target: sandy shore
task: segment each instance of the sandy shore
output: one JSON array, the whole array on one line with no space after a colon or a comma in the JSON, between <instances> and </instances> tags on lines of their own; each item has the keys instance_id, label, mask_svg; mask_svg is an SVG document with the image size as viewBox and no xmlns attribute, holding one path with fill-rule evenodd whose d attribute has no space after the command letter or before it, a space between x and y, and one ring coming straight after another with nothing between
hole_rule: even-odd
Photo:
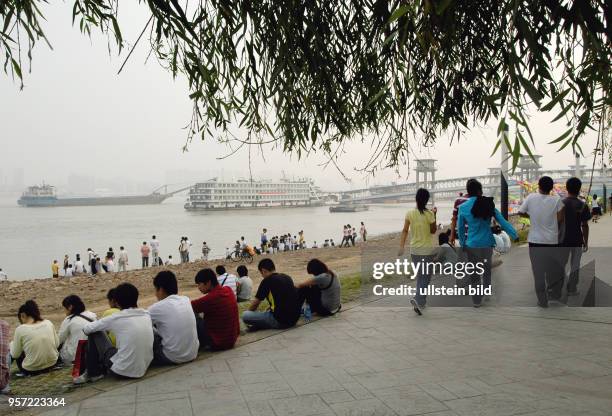
<instances>
[{"instance_id":1,"label":"sandy shore","mask_svg":"<svg viewBox=\"0 0 612 416\"><path fill-rule=\"evenodd\" d=\"M224 264L229 271L234 272L239 263L218 260L208 262L198 261L186 264L141 269L118 273L111 273L92 278L87 276L55 279L47 278L13 282L0 282L0 319L6 320L13 330L18 323L16 315L19 306L29 299L34 299L39 305L43 318L51 320L58 328L65 315L61 302L64 297L71 294L80 295L88 309L98 314L107 309L106 294L109 289L123 282L130 282L138 288L140 293L139 306L145 308L156 302L152 280L159 271L166 269L172 270L177 276L179 283L179 293L194 298L201 296L194 283L194 275L203 268ZM278 271L288 274L298 283L308 277L305 264L312 258L319 258L340 276L359 272L361 268L361 256L362 244L355 247L345 248L319 248L280 253L269 256L275 262ZM252 264L247 265L256 289L262 277L257 270L257 262L264 256L257 256ZM381 238L388 244L390 239L398 239L398 235L374 237L367 245L375 244Z\"/></svg>"}]
</instances>

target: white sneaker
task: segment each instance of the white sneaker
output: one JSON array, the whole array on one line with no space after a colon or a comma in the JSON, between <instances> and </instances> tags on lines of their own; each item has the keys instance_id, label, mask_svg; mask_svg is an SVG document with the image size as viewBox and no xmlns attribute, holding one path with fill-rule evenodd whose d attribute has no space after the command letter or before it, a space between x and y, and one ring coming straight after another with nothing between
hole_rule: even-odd
<instances>
[{"instance_id":1,"label":"white sneaker","mask_svg":"<svg viewBox=\"0 0 612 416\"><path fill-rule=\"evenodd\" d=\"M92 377L89 378L89 381L93 383L98 381L104 378L105 376L102 374L100 374L100 375Z\"/></svg>"},{"instance_id":2,"label":"white sneaker","mask_svg":"<svg viewBox=\"0 0 612 416\"><path fill-rule=\"evenodd\" d=\"M83 374L78 377L73 379L73 384L78 385L84 384L88 382L95 382L100 380L105 377L104 376L103 374L97 375L99 376L89 377L86 371Z\"/></svg>"},{"instance_id":3,"label":"white sneaker","mask_svg":"<svg viewBox=\"0 0 612 416\"><path fill-rule=\"evenodd\" d=\"M85 371L84 373L79 376L75 378L73 378L73 384L78 385L84 384L88 382L89 380L89 378L87 372Z\"/></svg>"}]
</instances>

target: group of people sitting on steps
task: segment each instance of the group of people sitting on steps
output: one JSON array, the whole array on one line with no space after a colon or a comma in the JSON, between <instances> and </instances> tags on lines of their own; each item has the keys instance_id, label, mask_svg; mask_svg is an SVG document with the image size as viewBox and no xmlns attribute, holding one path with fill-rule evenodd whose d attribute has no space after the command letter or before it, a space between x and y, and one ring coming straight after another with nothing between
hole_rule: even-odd
<instances>
[{"instance_id":1,"label":"group of people sitting on steps","mask_svg":"<svg viewBox=\"0 0 612 416\"><path fill-rule=\"evenodd\" d=\"M252 301L251 298L252 281L245 266L239 266L238 277L228 273L222 265L215 271L209 268L200 270L195 276L195 283L203 296L193 300L179 294L177 278L171 270L160 271L153 280L153 288L157 301L146 310L138 307L139 291L132 283L121 283L107 293L109 307L98 320L95 313L88 311L82 299L76 295L67 296L62 302L66 315L57 333L52 322L43 318L35 300L28 300L18 310L19 325L15 331L9 347L8 323L0 321L0 390L8 393L10 360L16 361L21 376L31 376L47 372L63 365L74 365L73 374L75 385L98 380L107 375L123 378L142 378L151 364L174 365L194 361L200 349L224 350L233 348L240 333L238 301L251 301L242 318L248 330L289 328L296 325L305 302L313 313L327 317L340 310L340 280L321 260L313 259L307 263L307 272L313 276L296 286L290 276L277 272L273 260L266 258L259 261L258 270L263 278ZM267 301L268 309L261 308L261 301Z\"/></svg>"}]
</instances>

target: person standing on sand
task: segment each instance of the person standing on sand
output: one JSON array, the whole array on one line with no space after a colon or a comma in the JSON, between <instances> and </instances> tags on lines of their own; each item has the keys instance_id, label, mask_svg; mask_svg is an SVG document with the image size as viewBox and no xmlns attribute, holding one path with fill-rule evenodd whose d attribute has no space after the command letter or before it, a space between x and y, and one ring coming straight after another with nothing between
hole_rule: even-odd
<instances>
[{"instance_id":1,"label":"person standing on sand","mask_svg":"<svg viewBox=\"0 0 612 416\"><path fill-rule=\"evenodd\" d=\"M0 281L4 281L8 280L8 276L7 273L5 273L2 269L1 267L0 270Z\"/></svg>"},{"instance_id":2,"label":"person standing on sand","mask_svg":"<svg viewBox=\"0 0 612 416\"><path fill-rule=\"evenodd\" d=\"M189 263L190 261L190 249L192 245L192 244L188 237L185 237L186 249L186 262Z\"/></svg>"},{"instance_id":3,"label":"person standing on sand","mask_svg":"<svg viewBox=\"0 0 612 416\"><path fill-rule=\"evenodd\" d=\"M210 248L204 240L202 247L202 260L204 261L208 261L210 250Z\"/></svg>"},{"instance_id":4,"label":"person standing on sand","mask_svg":"<svg viewBox=\"0 0 612 416\"><path fill-rule=\"evenodd\" d=\"M150 248L145 240L143 243L140 250L142 259L142 268L145 268L149 266L149 262Z\"/></svg>"},{"instance_id":5,"label":"person standing on sand","mask_svg":"<svg viewBox=\"0 0 612 416\"><path fill-rule=\"evenodd\" d=\"M118 257L118 272L125 271L123 272L127 271L128 261L128 254L124 247L122 246L121 245L120 250Z\"/></svg>"},{"instance_id":6,"label":"person standing on sand","mask_svg":"<svg viewBox=\"0 0 612 416\"><path fill-rule=\"evenodd\" d=\"M411 210L406 214L400 242L400 248L398 254L398 258L404 255L406 241L410 231L411 260L413 264L421 264L423 267L416 269L416 292L415 297L410 300L413 309L418 315L422 315L422 310L426 305L426 292L430 282L431 277L427 265L432 262L435 254L432 235L435 234L437 228L436 223L436 213L426 208L430 197L430 192L423 188L418 188L416 195L416 208Z\"/></svg>"},{"instance_id":7,"label":"person standing on sand","mask_svg":"<svg viewBox=\"0 0 612 416\"><path fill-rule=\"evenodd\" d=\"M262 253L266 252L268 243L267 230L266 228L263 228L260 239Z\"/></svg>"},{"instance_id":8,"label":"person standing on sand","mask_svg":"<svg viewBox=\"0 0 612 416\"><path fill-rule=\"evenodd\" d=\"M181 240L178 248L180 256L181 262L181 263L185 263L188 261L187 258L188 254L187 253L188 248L187 244L187 240L186 237L181 237Z\"/></svg>"},{"instance_id":9,"label":"person standing on sand","mask_svg":"<svg viewBox=\"0 0 612 416\"><path fill-rule=\"evenodd\" d=\"M65 274L66 270L67 269L70 262L69 260L69 256L66 254L63 260L63 269Z\"/></svg>"},{"instance_id":10,"label":"person standing on sand","mask_svg":"<svg viewBox=\"0 0 612 416\"><path fill-rule=\"evenodd\" d=\"M155 235L153 235L149 245L150 245L151 250L152 254L152 260L153 266L157 266L160 265L159 260L159 249L160 245L159 240L157 240Z\"/></svg>"},{"instance_id":11,"label":"person standing on sand","mask_svg":"<svg viewBox=\"0 0 612 416\"><path fill-rule=\"evenodd\" d=\"M51 266L52 273L52 277L54 278L58 278L59 276L59 265L57 260L53 260L53 262Z\"/></svg>"},{"instance_id":12,"label":"person standing on sand","mask_svg":"<svg viewBox=\"0 0 612 416\"><path fill-rule=\"evenodd\" d=\"M366 242L367 236L367 231L364 223L362 220L360 230L360 235L363 242Z\"/></svg>"}]
</instances>

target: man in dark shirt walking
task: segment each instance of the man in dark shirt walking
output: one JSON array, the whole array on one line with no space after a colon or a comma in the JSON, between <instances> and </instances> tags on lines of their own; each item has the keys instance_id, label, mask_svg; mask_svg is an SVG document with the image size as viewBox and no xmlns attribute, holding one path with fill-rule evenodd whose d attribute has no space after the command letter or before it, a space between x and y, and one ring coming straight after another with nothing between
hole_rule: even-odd
<instances>
[{"instance_id":1,"label":"man in dark shirt walking","mask_svg":"<svg viewBox=\"0 0 612 416\"><path fill-rule=\"evenodd\" d=\"M299 317L300 313L297 296L297 291L291 278L287 275L275 272L275 266L271 259L265 258L260 261L258 265L258 269L264 279L260 284L254 299L248 309L242 316L244 323L248 326L250 330L287 328L295 325ZM267 300L270 306L269 311L261 312L257 311L259 305L263 300Z\"/></svg>"},{"instance_id":2,"label":"man in dark shirt walking","mask_svg":"<svg viewBox=\"0 0 612 416\"><path fill-rule=\"evenodd\" d=\"M578 199L582 183L579 178L573 177L566 181L566 188L568 195L562 202L565 208L565 216L561 241L561 245L563 252L562 264L566 266L568 259L570 263L570 275L567 284L567 289L568 295L578 295L577 286L579 279L579 270L582 253L588 250L589 225L588 222L591 217L587 204Z\"/></svg>"}]
</instances>

